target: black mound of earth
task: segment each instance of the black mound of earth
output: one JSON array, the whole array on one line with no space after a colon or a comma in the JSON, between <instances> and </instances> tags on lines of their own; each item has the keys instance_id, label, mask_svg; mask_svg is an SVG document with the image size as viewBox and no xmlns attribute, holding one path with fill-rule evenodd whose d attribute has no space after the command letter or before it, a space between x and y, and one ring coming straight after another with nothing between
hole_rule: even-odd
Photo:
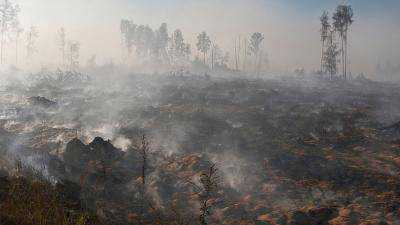
<instances>
[{"instance_id":1,"label":"black mound of earth","mask_svg":"<svg viewBox=\"0 0 400 225\"><path fill-rule=\"evenodd\" d=\"M57 105L57 103L48 99L44 97L38 96L34 96L36 97L32 97L28 98L28 100L31 105L43 107L48 108L52 107Z\"/></svg>"}]
</instances>

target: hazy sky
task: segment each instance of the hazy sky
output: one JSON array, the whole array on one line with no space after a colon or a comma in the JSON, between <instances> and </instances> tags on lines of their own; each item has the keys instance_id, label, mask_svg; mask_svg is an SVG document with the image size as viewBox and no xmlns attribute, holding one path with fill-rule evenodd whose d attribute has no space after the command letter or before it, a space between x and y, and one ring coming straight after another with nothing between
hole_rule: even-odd
<instances>
[{"instance_id":1,"label":"hazy sky","mask_svg":"<svg viewBox=\"0 0 400 225\"><path fill-rule=\"evenodd\" d=\"M116 61L121 59L119 23L122 18L132 19L139 24L147 24L155 28L163 22L167 22L170 30L181 28L188 40L194 42L196 33L205 30L226 50L232 51L234 37L240 35L247 35L252 32L259 31L265 34L265 48L268 52L272 70L292 70L299 67L310 69L319 67L320 48L319 37L319 17L323 10L328 10L332 12L340 0L17 0L22 9L21 16L22 23L26 27L33 25L38 27L40 33L39 48L43 62L54 61L56 52L55 39L56 30L60 27L65 27L69 33L71 39L77 40L82 43L82 60L85 61L91 54L96 54L104 61L112 58ZM348 0L354 9L355 19L350 36L350 58L351 68L356 72L366 71L372 73L377 63L388 61L400 64L400 0Z\"/></svg>"}]
</instances>

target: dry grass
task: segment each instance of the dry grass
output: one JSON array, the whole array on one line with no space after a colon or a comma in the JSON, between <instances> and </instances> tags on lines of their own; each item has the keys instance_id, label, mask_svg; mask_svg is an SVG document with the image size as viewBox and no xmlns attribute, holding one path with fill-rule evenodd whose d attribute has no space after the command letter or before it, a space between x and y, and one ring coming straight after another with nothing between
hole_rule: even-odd
<instances>
[{"instance_id":1,"label":"dry grass","mask_svg":"<svg viewBox=\"0 0 400 225\"><path fill-rule=\"evenodd\" d=\"M30 180L20 177L12 177L10 178L3 178L6 185L3 189L2 198L3 198L0 204L0 224L5 225L96 225L101 223L94 217L87 213L81 212L83 210L66 207L67 203L62 201L60 195L57 191L55 186L43 180Z\"/></svg>"}]
</instances>

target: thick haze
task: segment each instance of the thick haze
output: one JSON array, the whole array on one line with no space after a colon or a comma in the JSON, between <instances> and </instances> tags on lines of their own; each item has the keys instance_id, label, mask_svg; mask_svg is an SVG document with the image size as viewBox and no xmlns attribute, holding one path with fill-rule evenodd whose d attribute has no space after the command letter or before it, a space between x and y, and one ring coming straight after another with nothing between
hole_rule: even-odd
<instances>
[{"instance_id":1,"label":"thick haze","mask_svg":"<svg viewBox=\"0 0 400 225\"><path fill-rule=\"evenodd\" d=\"M132 19L136 24L148 24L155 29L163 22L168 23L169 31L179 28L183 30L186 39L192 42L193 54L197 54L193 44L197 33L205 30L226 50L232 52L234 38L240 35L244 36L249 33L259 31L265 34L265 48L269 56L271 71L291 71L296 68L303 67L309 70L318 68L320 54L319 17L323 10L328 10L332 12L340 1L333 0L181 0L40 0L17 0L22 9L20 17L24 28L34 25L38 27L40 33L39 44L39 56L37 60L40 65L55 64L59 55L55 42L57 28L66 27L70 39L80 41L82 45L81 56L81 64L85 65L87 59L92 55L96 54L99 62L105 62L110 61L119 62L121 58L119 23L122 18ZM399 64L400 54L400 0L354 0L348 2L353 6L355 14L355 22L351 28L350 39L350 67L354 73L365 72L372 76L378 63L386 63Z\"/></svg>"}]
</instances>

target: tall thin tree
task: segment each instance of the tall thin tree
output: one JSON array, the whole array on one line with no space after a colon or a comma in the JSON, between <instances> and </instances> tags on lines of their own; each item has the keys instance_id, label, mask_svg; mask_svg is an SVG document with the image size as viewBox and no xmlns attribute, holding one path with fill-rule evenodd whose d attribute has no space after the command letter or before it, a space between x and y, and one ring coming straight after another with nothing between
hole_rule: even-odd
<instances>
[{"instance_id":1,"label":"tall thin tree","mask_svg":"<svg viewBox=\"0 0 400 225\"><path fill-rule=\"evenodd\" d=\"M190 47L191 49L190 44L186 43L182 32L179 28L173 32L169 41L168 56L169 54L170 62L174 65L181 65L189 59L190 53L191 52Z\"/></svg>"},{"instance_id":2,"label":"tall thin tree","mask_svg":"<svg viewBox=\"0 0 400 225\"><path fill-rule=\"evenodd\" d=\"M57 43L60 51L61 57L62 66L65 67L66 65L66 56L67 38L66 31L63 27L59 29L57 33Z\"/></svg>"},{"instance_id":3,"label":"tall thin tree","mask_svg":"<svg viewBox=\"0 0 400 225\"><path fill-rule=\"evenodd\" d=\"M259 71L258 71L260 64L260 60L261 54L260 56L262 44L264 37L262 33L256 32L257 33L253 33L250 38L250 50L253 55L254 55L255 59L254 63L255 67L255 72L257 76Z\"/></svg>"},{"instance_id":4,"label":"tall thin tree","mask_svg":"<svg viewBox=\"0 0 400 225\"><path fill-rule=\"evenodd\" d=\"M146 135L142 135L140 139L140 141L139 145L134 146L134 148L140 156L141 164L141 173L140 180L141 178L140 195L140 224L144 224L144 220L143 222L145 209L146 193L146 181L147 177L148 161L148 157L150 149L150 143Z\"/></svg>"},{"instance_id":5,"label":"tall thin tree","mask_svg":"<svg viewBox=\"0 0 400 225\"><path fill-rule=\"evenodd\" d=\"M80 51L80 47L81 47L79 42L75 41L71 41L68 43L69 65L71 71L75 71L79 69L79 63Z\"/></svg>"},{"instance_id":6,"label":"tall thin tree","mask_svg":"<svg viewBox=\"0 0 400 225\"><path fill-rule=\"evenodd\" d=\"M36 43L37 37L38 39L39 34L36 27L32 26L31 26L26 34L27 39L26 40L26 46L27 58L28 62L32 60L33 59L33 55L37 52Z\"/></svg>"},{"instance_id":7,"label":"tall thin tree","mask_svg":"<svg viewBox=\"0 0 400 225\"><path fill-rule=\"evenodd\" d=\"M351 25L354 21L353 20L353 11L351 6L349 5L342 4L337 7L335 12L333 16L333 25L336 31L339 35L341 40L341 44L342 64L342 71L344 79L347 79L347 62L348 64L347 55L347 48L348 32Z\"/></svg>"},{"instance_id":8,"label":"tall thin tree","mask_svg":"<svg viewBox=\"0 0 400 225\"><path fill-rule=\"evenodd\" d=\"M234 47L235 63L235 70L238 71L239 69L238 64L239 66L238 62L239 64L238 60L238 56L237 58L238 52L237 44L237 40L235 37L234 43Z\"/></svg>"},{"instance_id":9,"label":"tall thin tree","mask_svg":"<svg viewBox=\"0 0 400 225\"><path fill-rule=\"evenodd\" d=\"M157 55L157 58L162 61L168 61L169 64L167 49L169 40L168 28L167 23L162 23L158 30L156 30L156 36L155 47Z\"/></svg>"},{"instance_id":10,"label":"tall thin tree","mask_svg":"<svg viewBox=\"0 0 400 225\"><path fill-rule=\"evenodd\" d=\"M239 66L238 70L240 67L240 61L241 57L240 59L241 56L240 55L242 50L241 49L241 43L242 45L241 41L241 37L239 34L238 41L238 55L237 53L238 61L237 59Z\"/></svg>"},{"instance_id":11,"label":"tall thin tree","mask_svg":"<svg viewBox=\"0 0 400 225\"><path fill-rule=\"evenodd\" d=\"M196 45L199 51L203 53L203 60L205 66L206 64L206 58L207 54L211 47L211 42L210 38L204 30L203 32L198 35L197 37L198 41Z\"/></svg>"},{"instance_id":12,"label":"tall thin tree","mask_svg":"<svg viewBox=\"0 0 400 225\"><path fill-rule=\"evenodd\" d=\"M327 11L324 11L321 17L320 16L321 28L320 32L322 45L321 48L321 67L320 69L322 73L324 71L323 64L323 60L325 49L327 43L326 42L330 34L329 35L331 27L331 26L329 22L329 15Z\"/></svg>"},{"instance_id":13,"label":"tall thin tree","mask_svg":"<svg viewBox=\"0 0 400 225\"><path fill-rule=\"evenodd\" d=\"M138 36L136 30L138 26L130 20L123 19L120 24L121 38L121 43L124 50L126 50L127 55L125 57L123 56L123 61L130 57L133 51L133 49L134 43ZM123 54L124 55L125 55L124 52L126 51L123 51Z\"/></svg>"},{"instance_id":14,"label":"tall thin tree","mask_svg":"<svg viewBox=\"0 0 400 225\"><path fill-rule=\"evenodd\" d=\"M4 2L0 4L0 32L1 36L0 45L0 63L2 64L4 63L4 59L6 40L10 30L12 28L13 24L16 24L18 20L18 13L20 12L19 5L15 4L8 0L4 0Z\"/></svg>"},{"instance_id":15,"label":"tall thin tree","mask_svg":"<svg viewBox=\"0 0 400 225\"><path fill-rule=\"evenodd\" d=\"M201 188L201 190L199 194L199 198L201 206L200 207L200 213L199 220L201 224L201 225L205 225L209 224L209 217L211 213L212 208L216 202L212 202L211 199L216 195L218 187L219 180L218 171L216 164L212 164L208 169L208 170L203 172L200 176Z\"/></svg>"},{"instance_id":16,"label":"tall thin tree","mask_svg":"<svg viewBox=\"0 0 400 225\"><path fill-rule=\"evenodd\" d=\"M246 67L248 52L248 44L249 46L248 39L246 38L245 37L243 41L244 43L243 61L243 71L246 71Z\"/></svg>"},{"instance_id":17,"label":"tall thin tree","mask_svg":"<svg viewBox=\"0 0 400 225\"><path fill-rule=\"evenodd\" d=\"M15 45L15 66L19 67L18 66L19 48L19 44L20 38L24 30L21 26L18 20L15 20L12 26L13 28L14 37Z\"/></svg>"},{"instance_id":18,"label":"tall thin tree","mask_svg":"<svg viewBox=\"0 0 400 225\"><path fill-rule=\"evenodd\" d=\"M334 32L331 30L329 30L327 39L326 48L323 55L323 64L324 72L330 75L330 79L333 80L334 75L338 74L337 73L338 56L340 53L338 46L334 39Z\"/></svg>"}]
</instances>

